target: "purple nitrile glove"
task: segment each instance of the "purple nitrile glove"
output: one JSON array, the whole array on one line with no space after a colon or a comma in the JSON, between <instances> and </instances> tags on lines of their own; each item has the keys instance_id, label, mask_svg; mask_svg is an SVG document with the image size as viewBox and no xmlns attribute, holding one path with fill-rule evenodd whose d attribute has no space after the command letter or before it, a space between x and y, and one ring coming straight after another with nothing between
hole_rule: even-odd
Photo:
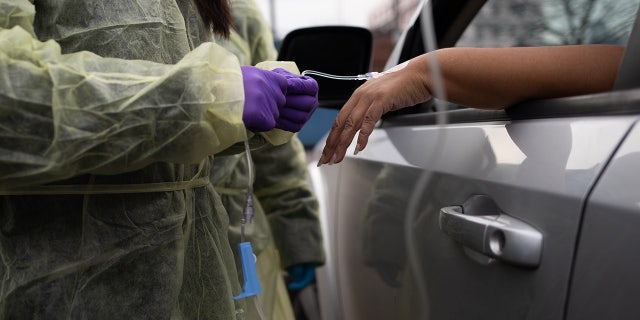
<instances>
[{"instance_id":1,"label":"purple nitrile glove","mask_svg":"<svg viewBox=\"0 0 640 320\"><path fill-rule=\"evenodd\" d=\"M272 71L282 75L287 79L286 102L280 110L280 116L276 122L276 128L292 132L298 132L309 119L318 106L318 85L315 79L310 77L293 74L281 68L277 68Z\"/></svg>"},{"instance_id":2,"label":"purple nitrile glove","mask_svg":"<svg viewBox=\"0 0 640 320\"><path fill-rule=\"evenodd\" d=\"M285 104L288 85L287 79L281 74L251 66L241 66L244 87L245 99L245 103L243 113L243 121L247 129L254 132L259 132L268 131L276 127L277 121L279 119L281 110Z\"/></svg>"}]
</instances>

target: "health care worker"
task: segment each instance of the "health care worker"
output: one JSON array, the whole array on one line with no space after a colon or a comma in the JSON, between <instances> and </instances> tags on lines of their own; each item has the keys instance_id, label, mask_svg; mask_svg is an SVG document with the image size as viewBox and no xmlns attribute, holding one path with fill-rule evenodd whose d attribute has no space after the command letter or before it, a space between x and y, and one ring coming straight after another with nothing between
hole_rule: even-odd
<instances>
[{"instance_id":1,"label":"health care worker","mask_svg":"<svg viewBox=\"0 0 640 320\"><path fill-rule=\"evenodd\" d=\"M231 298L241 292L232 251L228 241L228 216L209 180L211 156L251 137L252 145L285 143L303 124L317 104L317 83L281 70L271 72L240 65L232 54L211 42L210 26L201 19L212 15L191 1L148 0L132 1L70 0L52 1L0 0L0 187L2 195L0 217L0 247L2 283L0 290L0 319L225 319L242 318ZM218 1L213 15L224 16L226 1ZM214 20L213 29L224 33L226 26Z\"/></svg>"},{"instance_id":2,"label":"health care worker","mask_svg":"<svg viewBox=\"0 0 640 320\"><path fill-rule=\"evenodd\" d=\"M267 146L251 151L254 171L253 178L255 215L252 222L245 227L247 241L250 241L257 258L257 270L263 292L257 296L261 310L267 319L293 320L294 316L287 290L283 281L282 269L288 270L291 287L298 290L312 282L316 266L323 264L325 259L318 216L318 202L306 178L306 156L302 143L295 135L287 143L277 146ZM241 64L251 65L278 58L270 29L259 8L253 0L232 0L231 4L234 27L227 39L217 37L216 42L238 56ZM215 189L221 194L222 202L229 212L231 228L229 234L233 249L241 240L241 222L248 182L250 177L247 157L243 154L215 158L211 178ZM250 302L244 315L248 319L260 318Z\"/></svg>"}]
</instances>

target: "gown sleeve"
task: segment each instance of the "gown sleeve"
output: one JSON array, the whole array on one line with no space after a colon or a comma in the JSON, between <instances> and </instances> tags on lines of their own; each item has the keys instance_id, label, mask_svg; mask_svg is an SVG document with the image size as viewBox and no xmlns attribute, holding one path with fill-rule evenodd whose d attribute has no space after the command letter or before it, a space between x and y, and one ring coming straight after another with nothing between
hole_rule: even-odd
<instances>
[{"instance_id":1,"label":"gown sleeve","mask_svg":"<svg viewBox=\"0 0 640 320\"><path fill-rule=\"evenodd\" d=\"M221 47L211 43L202 44L173 66L149 61L106 58L85 51L62 55L59 44L52 40L44 42L38 40L33 32L34 5L26 0L0 0L0 188L34 185L55 181L86 173L103 174L115 174L139 169L153 162L197 163L209 155L215 154L238 142L247 139L247 132L242 121L244 94L241 74L237 58Z\"/></svg>"}]
</instances>

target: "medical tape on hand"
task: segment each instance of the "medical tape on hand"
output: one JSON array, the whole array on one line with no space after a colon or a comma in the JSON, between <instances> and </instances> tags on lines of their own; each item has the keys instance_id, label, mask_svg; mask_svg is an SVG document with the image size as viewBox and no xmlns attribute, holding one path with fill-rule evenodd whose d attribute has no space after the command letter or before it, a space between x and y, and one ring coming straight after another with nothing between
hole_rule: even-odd
<instances>
[{"instance_id":1,"label":"medical tape on hand","mask_svg":"<svg viewBox=\"0 0 640 320\"><path fill-rule=\"evenodd\" d=\"M408 65L408 61L406 61L393 67L389 69L382 72L373 72L372 74L372 78L378 78L383 76L386 74L395 72L403 69Z\"/></svg>"}]
</instances>

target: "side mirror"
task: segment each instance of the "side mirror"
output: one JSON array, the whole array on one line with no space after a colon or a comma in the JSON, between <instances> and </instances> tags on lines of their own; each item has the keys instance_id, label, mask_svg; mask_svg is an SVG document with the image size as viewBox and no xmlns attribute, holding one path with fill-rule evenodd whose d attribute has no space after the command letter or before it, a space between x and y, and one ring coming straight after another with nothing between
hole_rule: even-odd
<instances>
[{"instance_id":1,"label":"side mirror","mask_svg":"<svg viewBox=\"0 0 640 320\"><path fill-rule=\"evenodd\" d=\"M278 60L283 61L294 61L301 72L305 70L313 70L331 74L352 76L369 72L372 53L372 34L368 29L351 26L322 26L297 29L286 35L281 44L279 51ZM364 81L348 80L338 80L321 77L313 76L317 80L319 87L319 108L340 109L349 98L353 92Z\"/></svg>"}]
</instances>

